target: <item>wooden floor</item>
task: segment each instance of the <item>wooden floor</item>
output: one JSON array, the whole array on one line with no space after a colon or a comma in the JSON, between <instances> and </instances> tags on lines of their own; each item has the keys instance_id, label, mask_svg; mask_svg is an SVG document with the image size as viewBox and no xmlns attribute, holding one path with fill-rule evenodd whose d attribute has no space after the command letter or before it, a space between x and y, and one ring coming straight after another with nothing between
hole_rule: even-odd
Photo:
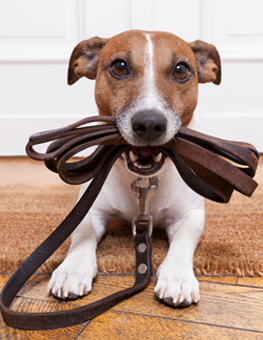
<instances>
[{"instance_id":1,"label":"wooden floor","mask_svg":"<svg viewBox=\"0 0 263 340\"><path fill-rule=\"evenodd\" d=\"M198 339L202 340L223 339L263 339L263 278L211 277L199 276L201 295L201 301L197 304L184 309L174 309L161 303L154 298L153 289L156 282L156 277L152 277L151 283L146 290L116 306L106 313L94 319L82 324L68 328L49 331L25 331L13 329L5 325L0 316L0 340L27 339L44 340L102 339L177 339ZM41 311L63 310L86 304L132 285L134 281L134 275L100 275L95 279L92 293L87 297L70 302L61 302L47 295L46 288L50 275L46 274L40 274L32 277L18 294L13 306L14 310L34 312ZM41 163L31 161L25 158L0 158L0 183L38 183L42 182L49 183L61 183L55 175L45 170ZM0 290L1 290L11 274L0 274Z\"/></svg>"},{"instance_id":2,"label":"wooden floor","mask_svg":"<svg viewBox=\"0 0 263 340\"><path fill-rule=\"evenodd\" d=\"M13 329L5 325L1 318L0 325L0 340L29 339L39 340L46 339L59 339L63 340L82 339L176 339L198 339L202 340L221 339L263 339L263 278L209 277L198 277L201 290L201 301L197 304L184 309L174 309L159 302L154 298L153 291L156 280L154 276L146 290L116 306L106 313L85 323L64 329L45 331L27 331ZM84 298L70 302L61 302L48 295L46 291L46 286L50 276L46 274L40 274L33 277L18 294L13 306L14 310L33 312L69 309L80 306L132 285L134 281L134 275L100 275L95 279L93 291L90 295ZM0 283L1 289L10 275L3 273L0 277Z\"/></svg>"}]
</instances>

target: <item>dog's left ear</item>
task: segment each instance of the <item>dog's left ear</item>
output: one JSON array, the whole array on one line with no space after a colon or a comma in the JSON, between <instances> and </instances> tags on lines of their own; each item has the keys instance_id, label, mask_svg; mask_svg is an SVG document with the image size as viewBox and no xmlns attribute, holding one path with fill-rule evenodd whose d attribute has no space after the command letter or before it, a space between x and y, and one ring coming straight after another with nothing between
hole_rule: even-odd
<instances>
[{"instance_id":1,"label":"dog's left ear","mask_svg":"<svg viewBox=\"0 0 263 340\"><path fill-rule=\"evenodd\" d=\"M221 62L219 54L217 50L214 45L206 43L200 40L194 42L189 44L195 56L196 61L198 70L198 82L201 83L213 82L214 84L219 85L221 82Z\"/></svg>"}]
</instances>

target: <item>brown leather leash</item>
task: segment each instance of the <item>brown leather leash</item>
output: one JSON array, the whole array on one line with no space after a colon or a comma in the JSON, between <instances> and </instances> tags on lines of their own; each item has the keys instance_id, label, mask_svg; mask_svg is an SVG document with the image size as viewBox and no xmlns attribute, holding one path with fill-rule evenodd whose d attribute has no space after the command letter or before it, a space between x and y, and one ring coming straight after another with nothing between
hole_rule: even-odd
<instances>
[{"instance_id":1,"label":"brown leather leash","mask_svg":"<svg viewBox=\"0 0 263 340\"><path fill-rule=\"evenodd\" d=\"M10 307L18 292L24 284L33 274L55 251L70 235L74 231L90 209L101 189L111 168L123 152L127 151L130 147L121 136L116 126L114 117L95 116L84 119L65 128L43 132L31 136L26 148L27 153L31 158L45 162L46 166L51 170L58 173L62 180L70 184L80 184L92 180L88 188L76 205L65 219L57 228L25 261L15 272L4 287L0 297L0 307L3 318L7 325L15 328L36 330L66 327L87 321L103 313L121 301L139 292L147 286L151 273L151 238L148 231L135 235L136 267L136 280L134 286L102 299L86 306L59 312L39 313L15 312ZM166 145L158 148L172 160L186 184L199 194L211 200L227 204L233 191L236 190L245 195L251 196L258 184L251 178L255 175L259 156L255 148L249 144L226 141L197 132L183 126L173 140ZM68 163L68 160L81 151L95 145L99 145L91 155L80 160ZM40 154L33 149L35 145L52 141L45 154ZM91 123L99 123L96 125L84 126ZM143 243L145 247L139 247ZM141 271L142 265L145 270Z\"/></svg>"}]
</instances>

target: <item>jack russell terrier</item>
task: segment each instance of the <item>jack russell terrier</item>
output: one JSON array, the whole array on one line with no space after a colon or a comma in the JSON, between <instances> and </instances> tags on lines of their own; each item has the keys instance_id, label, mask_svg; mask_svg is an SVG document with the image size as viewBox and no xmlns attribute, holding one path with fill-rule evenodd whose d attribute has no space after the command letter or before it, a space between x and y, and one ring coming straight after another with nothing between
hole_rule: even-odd
<instances>
[{"instance_id":1,"label":"jack russell terrier","mask_svg":"<svg viewBox=\"0 0 263 340\"><path fill-rule=\"evenodd\" d=\"M169 250L165 259L157 273L158 279L154 292L157 298L174 307L185 307L200 300L199 285L193 270L193 255L203 231L205 218L204 199L189 188L181 178L171 160L165 157L158 149L172 139L181 127L190 124L198 99L198 83L212 82L218 86L221 81L221 69L220 56L214 46L198 40L192 43L188 43L171 33L130 30L108 39L96 37L83 41L76 46L70 59L68 75L68 82L71 86L81 77L96 79L95 98L100 114L114 116L121 135L131 146L130 150L124 154L114 165L102 190L90 211L72 235L71 245L65 260L53 273L47 290L59 299L73 299L88 294L92 288L92 282L97 273L96 254L96 247L105 232L110 219L117 218L129 224L134 216L138 214L138 201L129 188L131 184L139 175L146 182L149 177L159 175L159 189L150 202L149 213L153 218L155 228L165 228L169 241ZM82 186L80 196L84 191L88 184Z\"/></svg>"}]
</instances>

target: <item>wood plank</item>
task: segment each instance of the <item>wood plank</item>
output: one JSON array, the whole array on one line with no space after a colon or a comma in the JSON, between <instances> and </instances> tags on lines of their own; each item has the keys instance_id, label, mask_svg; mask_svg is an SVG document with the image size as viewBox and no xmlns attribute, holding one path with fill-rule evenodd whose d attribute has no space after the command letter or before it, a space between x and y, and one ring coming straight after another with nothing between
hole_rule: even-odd
<instances>
[{"instance_id":1,"label":"wood plank","mask_svg":"<svg viewBox=\"0 0 263 340\"><path fill-rule=\"evenodd\" d=\"M25 284L18 293L17 296L22 297L34 298L42 300L48 300L47 285L51 276L48 274L39 274L33 276L32 279Z\"/></svg>"},{"instance_id":2,"label":"wood plank","mask_svg":"<svg viewBox=\"0 0 263 340\"><path fill-rule=\"evenodd\" d=\"M127 288L133 285L135 281L135 275L98 275L94 280L92 293L87 297L69 302L72 304L78 306L84 305L102 298L106 296ZM59 301L52 296L47 293L47 285L51 276L47 274L38 274L30 281L19 291L18 296L23 297L34 298L46 301ZM68 303L65 300L64 303Z\"/></svg>"},{"instance_id":3,"label":"wood plank","mask_svg":"<svg viewBox=\"0 0 263 340\"><path fill-rule=\"evenodd\" d=\"M12 309L15 310L33 312L46 312L73 308L76 307L69 302L65 303L61 301L58 301L52 298L51 302L46 291L46 285L50 276L50 275L36 275L31 279L30 279L17 295L23 295L23 291L28 293L24 295L33 295L35 299L22 298L20 297L15 300ZM43 331L31 331L14 329L6 325L3 321L0 315L0 340L7 340L24 339L41 340L53 339L56 340L71 340L76 338L78 334L82 331L89 321L85 323L67 328L55 330ZM11 275L9 274L0 274L0 287L1 290ZM38 294L41 293L42 297L46 296L46 299L38 299Z\"/></svg>"},{"instance_id":4,"label":"wood plank","mask_svg":"<svg viewBox=\"0 0 263 340\"><path fill-rule=\"evenodd\" d=\"M263 295L263 289L251 287L204 281L200 281L201 299L198 305L194 305L184 309L175 309L165 305L154 298L153 290L156 282L156 277L153 277L149 285L146 290L114 307L112 311L131 313L188 321L199 323L205 323L223 326L252 330L263 331L263 307L262 303ZM85 305L117 291L131 286L134 281L134 276L117 276L113 275L107 276L100 275L95 280L92 293L84 298L69 302L63 302L61 303L77 306ZM36 279L38 283L32 281L28 283L27 287L32 289L23 291L23 296L51 301L56 301L52 296L48 296L46 292L46 285L50 276L39 275Z\"/></svg>"},{"instance_id":5,"label":"wood plank","mask_svg":"<svg viewBox=\"0 0 263 340\"><path fill-rule=\"evenodd\" d=\"M202 298L199 304L185 309L174 309L163 304L155 300L153 292L157 277L153 277L149 285L145 291L134 297L114 307L112 310L120 312L133 313L145 315L155 316L163 318L169 318L200 323L206 323L229 327L242 328L249 330L254 330L263 331L262 319L263 315L262 299L263 295L263 290L259 288L233 285L229 284L225 285L221 283L201 281L200 284ZM89 303L132 285L135 278L131 275L124 276L110 275L100 275L95 279L93 292L85 298L67 302L59 302L47 294L46 287L48 281L51 276L42 274L36 276L30 281L25 286L19 293L19 296L27 297L48 302L49 301L64 307L62 308L71 308L75 306L80 306ZM6 282L9 276L1 277L0 282ZM250 285L256 282L251 280Z\"/></svg>"},{"instance_id":6,"label":"wood plank","mask_svg":"<svg viewBox=\"0 0 263 340\"><path fill-rule=\"evenodd\" d=\"M143 292L129 300L127 300L116 306L112 310L121 312L128 312L147 315L156 316L163 318L169 318L200 323L206 323L221 326L252 330L263 331L263 307L262 303L263 289L227 285L204 282L200 282L201 294L201 301L197 304L184 309L174 309L154 299L153 294Z\"/></svg>"},{"instance_id":7,"label":"wood plank","mask_svg":"<svg viewBox=\"0 0 263 340\"><path fill-rule=\"evenodd\" d=\"M45 340L49 339L56 340L70 340L75 339L78 335L85 327L90 321L78 325L60 329L53 330L37 331L33 331L14 329L6 325L3 321L1 316L0 321L0 340L23 340L27 339L34 340ZM17 298L15 301L12 309L17 311L38 312L48 312L58 310L63 310L75 307L69 304L65 304L58 302L54 302L29 299L21 298Z\"/></svg>"},{"instance_id":8,"label":"wood plank","mask_svg":"<svg viewBox=\"0 0 263 340\"><path fill-rule=\"evenodd\" d=\"M263 277L239 277L237 283L237 284L242 285L257 287L263 287Z\"/></svg>"},{"instance_id":9,"label":"wood plank","mask_svg":"<svg viewBox=\"0 0 263 340\"><path fill-rule=\"evenodd\" d=\"M134 284L135 280L135 275L108 275L99 274L95 279L93 283L93 288L92 293L89 297L89 301L94 301L99 298L112 294L120 290L130 287ZM29 282L24 286L18 294L19 296L42 299L47 300L50 295L46 292L46 288L51 275L47 274L38 274ZM231 276L221 277L216 276L210 277L203 276L198 278L199 282L205 282L224 283L236 285L237 277L229 277ZM151 293L157 281L157 277L153 276L151 279L151 284L145 289ZM81 302L77 302L76 301L77 305L86 304L86 303L82 298ZM103 290L101 287L102 284Z\"/></svg>"},{"instance_id":10,"label":"wood plank","mask_svg":"<svg viewBox=\"0 0 263 340\"><path fill-rule=\"evenodd\" d=\"M0 274L0 292L8 280L11 276L11 274Z\"/></svg>"},{"instance_id":11,"label":"wood plank","mask_svg":"<svg viewBox=\"0 0 263 340\"><path fill-rule=\"evenodd\" d=\"M234 276L197 276L197 278L199 282L203 281L216 282L220 283L235 284L237 283L238 278Z\"/></svg>"},{"instance_id":12,"label":"wood plank","mask_svg":"<svg viewBox=\"0 0 263 340\"><path fill-rule=\"evenodd\" d=\"M143 315L138 315L131 313L120 313L110 311L92 320L90 324L85 329L78 337L77 340L92 339L96 338L101 339L135 340L142 339L146 340L159 339L174 339L178 340L185 339L208 340L219 339L223 340L230 339L243 339L258 340L263 338L263 333L259 333L221 327L216 327L209 325L195 323L155 317Z\"/></svg>"}]
</instances>

